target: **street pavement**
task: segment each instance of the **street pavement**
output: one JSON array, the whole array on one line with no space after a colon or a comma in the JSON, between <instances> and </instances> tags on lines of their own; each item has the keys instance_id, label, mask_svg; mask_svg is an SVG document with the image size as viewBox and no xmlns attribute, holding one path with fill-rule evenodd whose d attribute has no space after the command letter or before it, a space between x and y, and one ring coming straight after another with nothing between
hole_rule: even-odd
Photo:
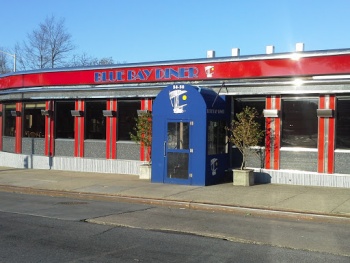
<instances>
[{"instance_id":1,"label":"street pavement","mask_svg":"<svg viewBox=\"0 0 350 263\"><path fill-rule=\"evenodd\" d=\"M272 184L261 184L248 187L240 186L233 186L232 183L227 183L210 186L193 186L152 183L147 180L141 180L135 175L70 172L66 171L48 170L20 169L8 167L0 167L0 191L49 195L54 196L63 196L87 199L100 199L181 207L200 210L212 210L245 214L256 214L268 216L295 217L312 220L319 219L350 221L350 189L346 188L316 187Z\"/></svg>"}]
</instances>

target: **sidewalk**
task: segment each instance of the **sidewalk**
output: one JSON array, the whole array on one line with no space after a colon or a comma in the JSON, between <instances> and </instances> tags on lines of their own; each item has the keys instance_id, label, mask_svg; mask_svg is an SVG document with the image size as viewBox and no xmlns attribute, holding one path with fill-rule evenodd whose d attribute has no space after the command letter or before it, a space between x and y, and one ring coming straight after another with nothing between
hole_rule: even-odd
<instances>
[{"instance_id":1,"label":"sidewalk","mask_svg":"<svg viewBox=\"0 0 350 263\"><path fill-rule=\"evenodd\" d=\"M140 180L138 176L115 174L86 173L48 170L30 170L5 167L0 167L0 191L7 191L66 196L81 198L119 199L119 200L185 207L196 209L204 209L230 211L248 214L258 213L301 216L309 218L320 216L340 217L350 219L350 189L269 184L246 187L234 186L230 183L204 187L198 186L189 186L151 183L146 180Z\"/></svg>"}]
</instances>

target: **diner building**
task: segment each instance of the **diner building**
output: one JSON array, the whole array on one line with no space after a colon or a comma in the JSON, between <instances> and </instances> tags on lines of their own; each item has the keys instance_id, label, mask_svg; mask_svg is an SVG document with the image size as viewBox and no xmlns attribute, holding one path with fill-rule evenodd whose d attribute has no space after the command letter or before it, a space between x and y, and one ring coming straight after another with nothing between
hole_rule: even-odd
<instances>
[{"instance_id":1,"label":"diner building","mask_svg":"<svg viewBox=\"0 0 350 263\"><path fill-rule=\"evenodd\" d=\"M260 122L265 131L264 140L254 148L258 155L249 157L247 166L255 170L255 182L285 184L343 187L350 187L350 49L313 51L304 51L304 44L298 43L294 52L286 53L274 53L274 46L268 46L265 53L260 55L241 56L238 49L233 49L230 57L215 57L215 51L209 51L206 58L196 59L74 68L63 68L18 72L0 75L0 166L34 169L46 169L138 175L140 165L150 162L149 149L132 141L129 136L135 126L135 117L149 110L157 118L153 140L152 154L155 158L157 173L151 181L167 183L181 183L193 185L207 185L226 180L230 170L240 165L241 156L235 147L227 143L225 127L244 106L254 106L261 115ZM169 174L176 175L179 170L188 174L185 179L180 176L171 181ZM197 156L197 152L203 152L205 156Z\"/></svg>"}]
</instances>

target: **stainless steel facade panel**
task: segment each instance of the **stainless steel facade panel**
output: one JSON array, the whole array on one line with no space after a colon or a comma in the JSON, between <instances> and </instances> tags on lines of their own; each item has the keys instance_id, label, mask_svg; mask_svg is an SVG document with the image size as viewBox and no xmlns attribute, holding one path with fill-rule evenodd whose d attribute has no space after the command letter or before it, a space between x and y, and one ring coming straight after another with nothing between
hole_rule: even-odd
<instances>
[{"instance_id":1,"label":"stainless steel facade panel","mask_svg":"<svg viewBox=\"0 0 350 263\"><path fill-rule=\"evenodd\" d=\"M107 89L98 86L94 87L90 87L87 89L75 89L75 86L61 87L54 87L44 88L40 87L33 89L9 90L7 94L7 92L1 92L0 97L0 101L7 101L38 100L46 100L75 99L79 96L79 99L93 99L122 98L131 98L150 97L154 97L158 94L161 89L161 87L165 87L167 85L163 85L157 88L153 87L144 88L122 87L123 88L112 86Z\"/></svg>"},{"instance_id":2,"label":"stainless steel facade panel","mask_svg":"<svg viewBox=\"0 0 350 263\"><path fill-rule=\"evenodd\" d=\"M13 137L3 136L3 150L1 150L5 152L14 153L15 151L15 137Z\"/></svg>"},{"instance_id":3,"label":"stainless steel facade panel","mask_svg":"<svg viewBox=\"0 0 350 263\"><path fill-rule=\"evenodd\" d=\"M37 155L44 155L45 145L45 143L44 138L28 138L24 137L23 139L22 137L22 153L25 154L32 155L30 154Z\"/></svg>"},{"instance_id":4,"label":"stainless steel facade panel","mask_svg":"<svg viewBox=\"0 0 350 263\"><path fill-rule=\"evenodd\" d=\"M280 153L280 169L297 170L304 171L317 172L318 158L318 152L316 151L295 151L281 150Z\"/></svg>"},{"instance_id":5,"label":"stainless steel facade panel","mask_svg":"<svg viewBox=\"0 0 350 263\"><path fill-rule=\"evenodd\" d=\"M106 141L104 140L86 140L84 143L84 157L91 158L101 158L105 159L106 157Z\"/></svg>"},{"instance_id":6,"label":"stainless steel facade panel","mask_svg":"<svg viewBox=\"0 0 350 263\"><path fill-rule=\"evenodd\" d=\"M74 156L74 140L66 139L56 139L55 142L55 156Z\"/></svg>"},{"instance_id":7,"label":"stainless steel facade panel","mask_svg":"<svg viewBox=\"0 0 350 263\"><path fill-rule=\"evenodd\" d=\"M289 95L312 94L330 94L335 93L339 94L350 93L350 80L335 80L329 81L309 80L301 85L295 85L292 79L271 79L269 80L225 80L225 88L221 87L223 81L206 81L196 82L192 81L184 82L185 84L198 85L202 87L208 87L212 89L216 92L220 92L220 95L231 95L235 96L254 95ZM124 98L156 97L161 90L170 83L158 83L160 84L128 85L109 85L78 87L74 86L56 87L38 87L22 89L11 89L6 91L2 91L0 97L1 101L9 101L60 99L76 99L78 96L80 99Z\"/></svg>"},{"instance_id":8,"label":"stainless steel facade panel","mask_svg":"<svg viewBox=\"0 0 350 263\"><path fill-rule=\"evenodd\" d=\"M247 157L246 163L246 167L253 168L262 168L264 167L265 155L265 150L262 146L262 148L256 149L252 149L252 151ZM233 147L231 153L231 160L232 168L237 168L241 166L242 159L242 155L236 147Z\"/></svg>"},{"instance_id":9,"label":"stainless steel facade panel","mask_svg":"<svg viewBox=\"0 0 350 263\"><path fill-rule=\"evenodd\" d=\"M350 93L350 84L348 83L330 84L310 83L299 86L291 85L279 85L273 82L267 83L263 85L249 85L249 81L248 84L234 85L226 84L227 88L227 92L225 89L221 89L220 94L221 95L243 96L244 95L295 95L302 96L306 94L331 94L335 93L339 94ZM213 89L218 92L220 88Z\"/></svg>"},{"instance_id":10,"label":"stainless steel facade panel","mask_svg":"<svg viewBox=\"0 0 350 263\"><path fill-rule=\"evenodd\" d=\"M335 152L335 173L346 174L350 174L350 152Z\"/></svg>"},{"instance_id":11,"label":"stainless steel facade panel","mask_svg":"<svg viewBox=\"0 0 350 263\"><path fill-rule=\"evenodd\" d=\"M132 142L123 142L119 141L118 143L117 141L117 159L136 160L140 160L140 145L137 144Z\"/></svg>"}]
</instances>

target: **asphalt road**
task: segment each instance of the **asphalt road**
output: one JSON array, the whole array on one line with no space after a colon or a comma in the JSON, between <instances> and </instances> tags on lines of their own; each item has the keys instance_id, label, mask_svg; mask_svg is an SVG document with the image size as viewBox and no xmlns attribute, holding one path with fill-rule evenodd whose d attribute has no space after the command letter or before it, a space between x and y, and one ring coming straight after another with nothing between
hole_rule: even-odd
<instances>
[{"instance_id":1,"label":"asphalt road","mask_svg":"<svg viewBox=\"0 0 350 263\"><path fill-rule=\"evenodd\" d=\"M7 262L299 262L350 262L350 257L331 252L327 253L274 245L267 242L254 242L254 236L264 236L256 229L265 229L265 233L269 232L270 239L278 234L272 226L276 225L276 229L288 226L291 230L285 232L285 239L289 239L292 232L297 232L303 230L303 236L312 236L314 232L324 232L328 228L328 236L340 235L336 242L345 246L349 244L349 237L346 230L339 234L339 230L349 225L320 222L302 222L287 220L277 220L266 218L253 218L248 215L243 217L230 214L223 214L135 204L72 199L42 196L24 195L0 192L0 262ZM231 239L223 236L224 228L229 229L225 235L234 237ZM248 234L242 239L239 229ZM317 244L323 243L323 239L311 241ZM232 233L232 229L236 229L237 233ZM94 221L99 224L88 223ZM123 227L119 225L125 225L130 227ZM146 219L147 223L141 223ZM271 224L266 225L269 220ZM343 244L345 239L347 243Z\"/></svg>"}]
</instances>

